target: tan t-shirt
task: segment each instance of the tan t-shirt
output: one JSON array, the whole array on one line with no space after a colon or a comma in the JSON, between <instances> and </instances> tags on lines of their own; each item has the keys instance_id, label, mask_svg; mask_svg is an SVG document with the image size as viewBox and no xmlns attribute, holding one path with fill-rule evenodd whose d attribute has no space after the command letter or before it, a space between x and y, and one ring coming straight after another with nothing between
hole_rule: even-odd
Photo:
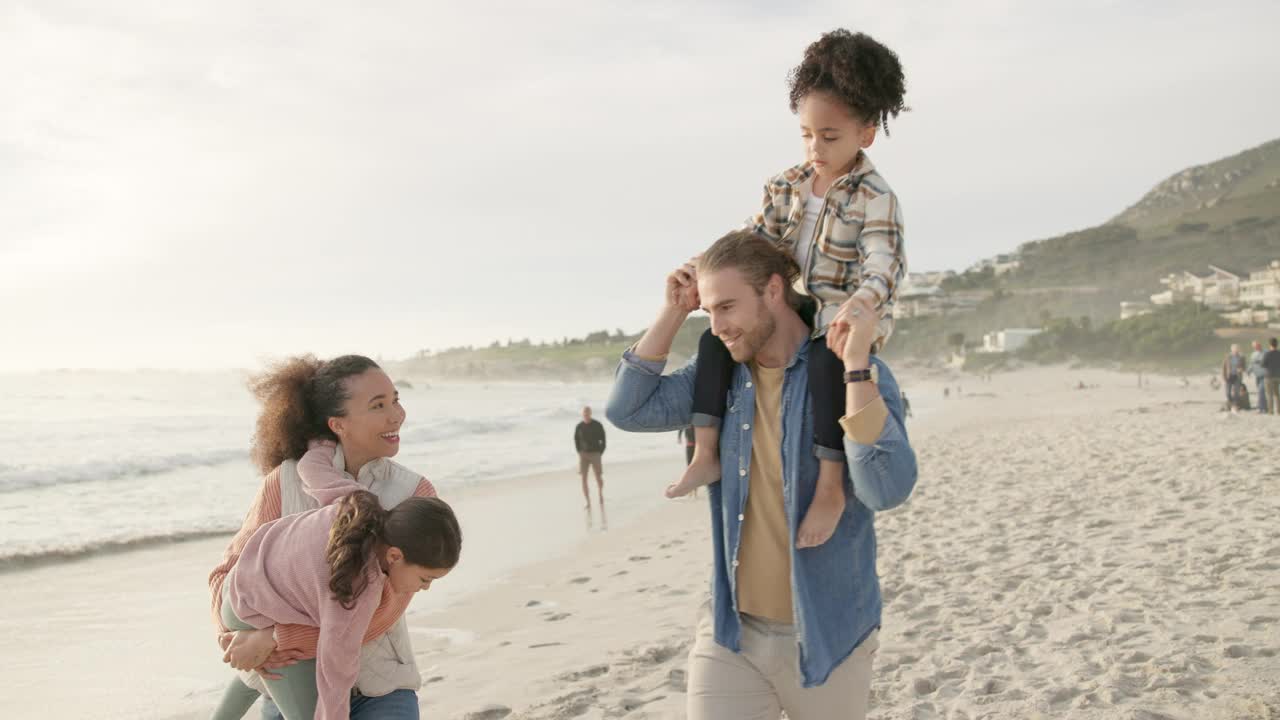
<instances>
[{"instance_id":1,"label":"tan t-shirt","mask_svg":"<svg viewBox=\"0 0 1280 720\"><path fill-rule=\"evenodd\" d=\"M752 430L752 450L747 499L741 530L737 574L739 611L782 623L792 623L790 536L784 504L781 455L781 399L785 368L765 368L751 362L750 369L756 392L755 413Z\"/></svg>"}]
</instances>

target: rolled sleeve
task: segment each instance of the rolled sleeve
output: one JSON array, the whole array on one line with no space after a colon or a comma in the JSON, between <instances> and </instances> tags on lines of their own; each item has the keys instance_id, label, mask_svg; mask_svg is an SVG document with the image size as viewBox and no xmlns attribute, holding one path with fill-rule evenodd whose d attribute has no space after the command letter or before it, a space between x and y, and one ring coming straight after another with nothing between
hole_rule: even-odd
<instances>
[{"instance_id":1,"label":"rolled sleeve","mask_svg":"<svg viewBox=\"0 0 1280 720\"><path fill-rule=\"evenodd\" d=\"M842 417L838 421L848 438L861 445L872 445L881 436L885 423L889 416L889 410L882 397L877 396L874 400L852 414Z\"/></svg>"},{"instance_id":2,"label":"rolled sleeve","mask_svg":"<svg viewBox=\"0 0 1280 720\"><path fill-rule=\"evenodd\" d=\"M873 511L887 510L903 503L910 495L917 481L917 460L902 423L902 409L897 382L882 361L873 357L872 362L880 366L879 397L851 415L841 418L840 423L846 434L844 441L849 473L855 495L860 502Z\"/></svg>"},{"instance_id":3,"label":"rolled sleeve","mask_svg":"<svg viewBox=\"0 0 1280 720\"><path fill-rule=\"evenodd\" d=\"M655 357L643 356L635 352L634 345L624 351L621 362L623 366L629 367L651 375L661 375L665 369L667 356Z\"/></svg>"},{"instance_id":4,"label":"rolled sleeve","mask_svg":"<svg viewBox=\"0 0 1280 720\"><path fill-rule=\"evenodd\" d=\"M675 430L689 425L691 421L693 377L696 363L691 363L669 375L663 375L666 365L665 360L646 359L637 355L632 347L623 353L606 408L606 417L616 427L624 431L649 432Z\"/></svg>"}]
</instances>

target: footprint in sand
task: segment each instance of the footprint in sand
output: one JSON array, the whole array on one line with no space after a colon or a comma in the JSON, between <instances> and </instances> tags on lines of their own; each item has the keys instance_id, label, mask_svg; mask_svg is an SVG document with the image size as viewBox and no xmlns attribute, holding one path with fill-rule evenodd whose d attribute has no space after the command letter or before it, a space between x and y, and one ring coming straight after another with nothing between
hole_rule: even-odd
<instances>
[{"instance_id":1,"label":"footprint in sand","mask_svg":"<svg viewBox=\"0 0 1280 720\"><path fill-rule=\"evenodd\" d=\"M619 709L628 713L650 703L663 699L666 696L658 696L651 698L643 698L631 696L622 698L619 704Z\"/></svg>"},{"instance_id":2,"label":"footprint in sand","mask_svg":"<svg viewBox=\"0 0 1280 720\"><path fill-rule=\"evenodd\" d=\"M640 555L629 556L628 560L632 562L641 562L651 560L650 556Z\"/></svg>"},{"instance_id":3,"label":"footprint in sand","mask_svg":"<svg viewBox=\"0 0 1280 720\"><path fill-rule=\"evenodd\" d=\"M464 720L500 720L510 715L512 711L509 707L494 704L488 705L477 711L467 713L464 717Z\"/></svg>"},{"instance_id":4,"label":"footprint in sand","mask_svg":"<svg viewBox=\"0 0 1280 720\"><path fill-rule=\"evenodd\" d=\"M568 618L572 615L569 613L554 613L544 617L544 620L548 622L555 622L563 620Z\"/></svg>"},{"instance_id":5,"label":"footprint in sand","mask_svg":"<svg viewBox=\"0 0 1280 720\"><path fill-rule=\"evenodd\" d=\"M664 663L682 653L685 648L684 646L663 645L659 645L643 649L636 654L635 659L636 662L656 665Z\"/></svg>"},{"instance_id":6,"label":"footprint in sand","mask_svg":"<svg viewBox=\"0 0 1280 720\"><path fill-rule=\"evenodd\" d=\"M1142 709L1135 709L1132 715L1133 720L1177 720L1174 718L1165 714L1153 711Z\"/></svg>"},{"instance_id":7,"label":"footprint in sand","mask_svg":"<svg viewBox=\"0 0 1280 720\"><path fill-rule=\"evenodd\" d=\"M577 577L570 580L570 584L584 584L590 582L591 578L587 576L583 576L581 577Z\"/></svg>"},{"instance_id":8,"label":"footprint in sand","mask_svg":"<svg viewBox=\"0 0 1280 720\"><path fill-rule=\"evenodd\" d=\"M585 679L599 677L609 672L610 666L606 664L600 664L576 671L561 674L556 678L565 682L573 682Z\"/></svg>"},{"instance_id":9,"label":"footprint in sand","mask_svg":"<svg viewBox=\"0 0 1280 720\"><path fill-rule=\"evenodd\" d=\"M938 689L936 685L930 678L918 678L912 682L912 689L916 696L921 697L929 695L933 693Z\"/></svg>"}]
</instances>

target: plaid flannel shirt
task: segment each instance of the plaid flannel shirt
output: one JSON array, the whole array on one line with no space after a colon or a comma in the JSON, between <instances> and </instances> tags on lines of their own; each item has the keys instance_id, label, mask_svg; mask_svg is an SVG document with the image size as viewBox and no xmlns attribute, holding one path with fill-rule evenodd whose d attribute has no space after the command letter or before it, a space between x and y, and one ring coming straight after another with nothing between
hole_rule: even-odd
<instances>
[{"instance_id":1,"label":"plaid flannel shirt","mask_svg":"<svg viewBox=\"0 0 1280 720\"><path fill-rule=\"evenodd\" d=\"M817 303L815 336L825 331L841 305L852 295L859 294L872 303L880 317L876 348L882 347L893 331L893 305L906 268L903 246L903 222L897 198L865 153L861 153L852 172L834 181L825 196L823 209L818 221L809 258L796 284L796 289L813 297ZM745 227L783 246L793 257L797 257L797 232L803 221L806 200L812 193L814 169L808 162L786 170L766 183L762 210L747 221Z\"/></svg>"}]
</instances>

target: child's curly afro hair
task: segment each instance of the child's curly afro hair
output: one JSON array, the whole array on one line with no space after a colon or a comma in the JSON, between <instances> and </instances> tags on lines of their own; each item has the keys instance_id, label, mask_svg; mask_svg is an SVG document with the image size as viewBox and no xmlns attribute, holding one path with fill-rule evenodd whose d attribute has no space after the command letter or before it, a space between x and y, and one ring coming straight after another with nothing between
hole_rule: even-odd
<instances>
[{"instance_id":1,"label":"child's curly afro hair","mask_svg":"<svg viewBox=\"0 0 1280 720\"><path fill-rule=\"evenodd\" d=\"M803 61L789 73L790 109L796 113L800 101L814 91L826 92L844 103L864 122L877 124L888 134L888 120L909 109L904 105L905 83L903 70L896 54L868 35L838 29L823 35L806 49Z\"/></svg>"}]
</instances>

